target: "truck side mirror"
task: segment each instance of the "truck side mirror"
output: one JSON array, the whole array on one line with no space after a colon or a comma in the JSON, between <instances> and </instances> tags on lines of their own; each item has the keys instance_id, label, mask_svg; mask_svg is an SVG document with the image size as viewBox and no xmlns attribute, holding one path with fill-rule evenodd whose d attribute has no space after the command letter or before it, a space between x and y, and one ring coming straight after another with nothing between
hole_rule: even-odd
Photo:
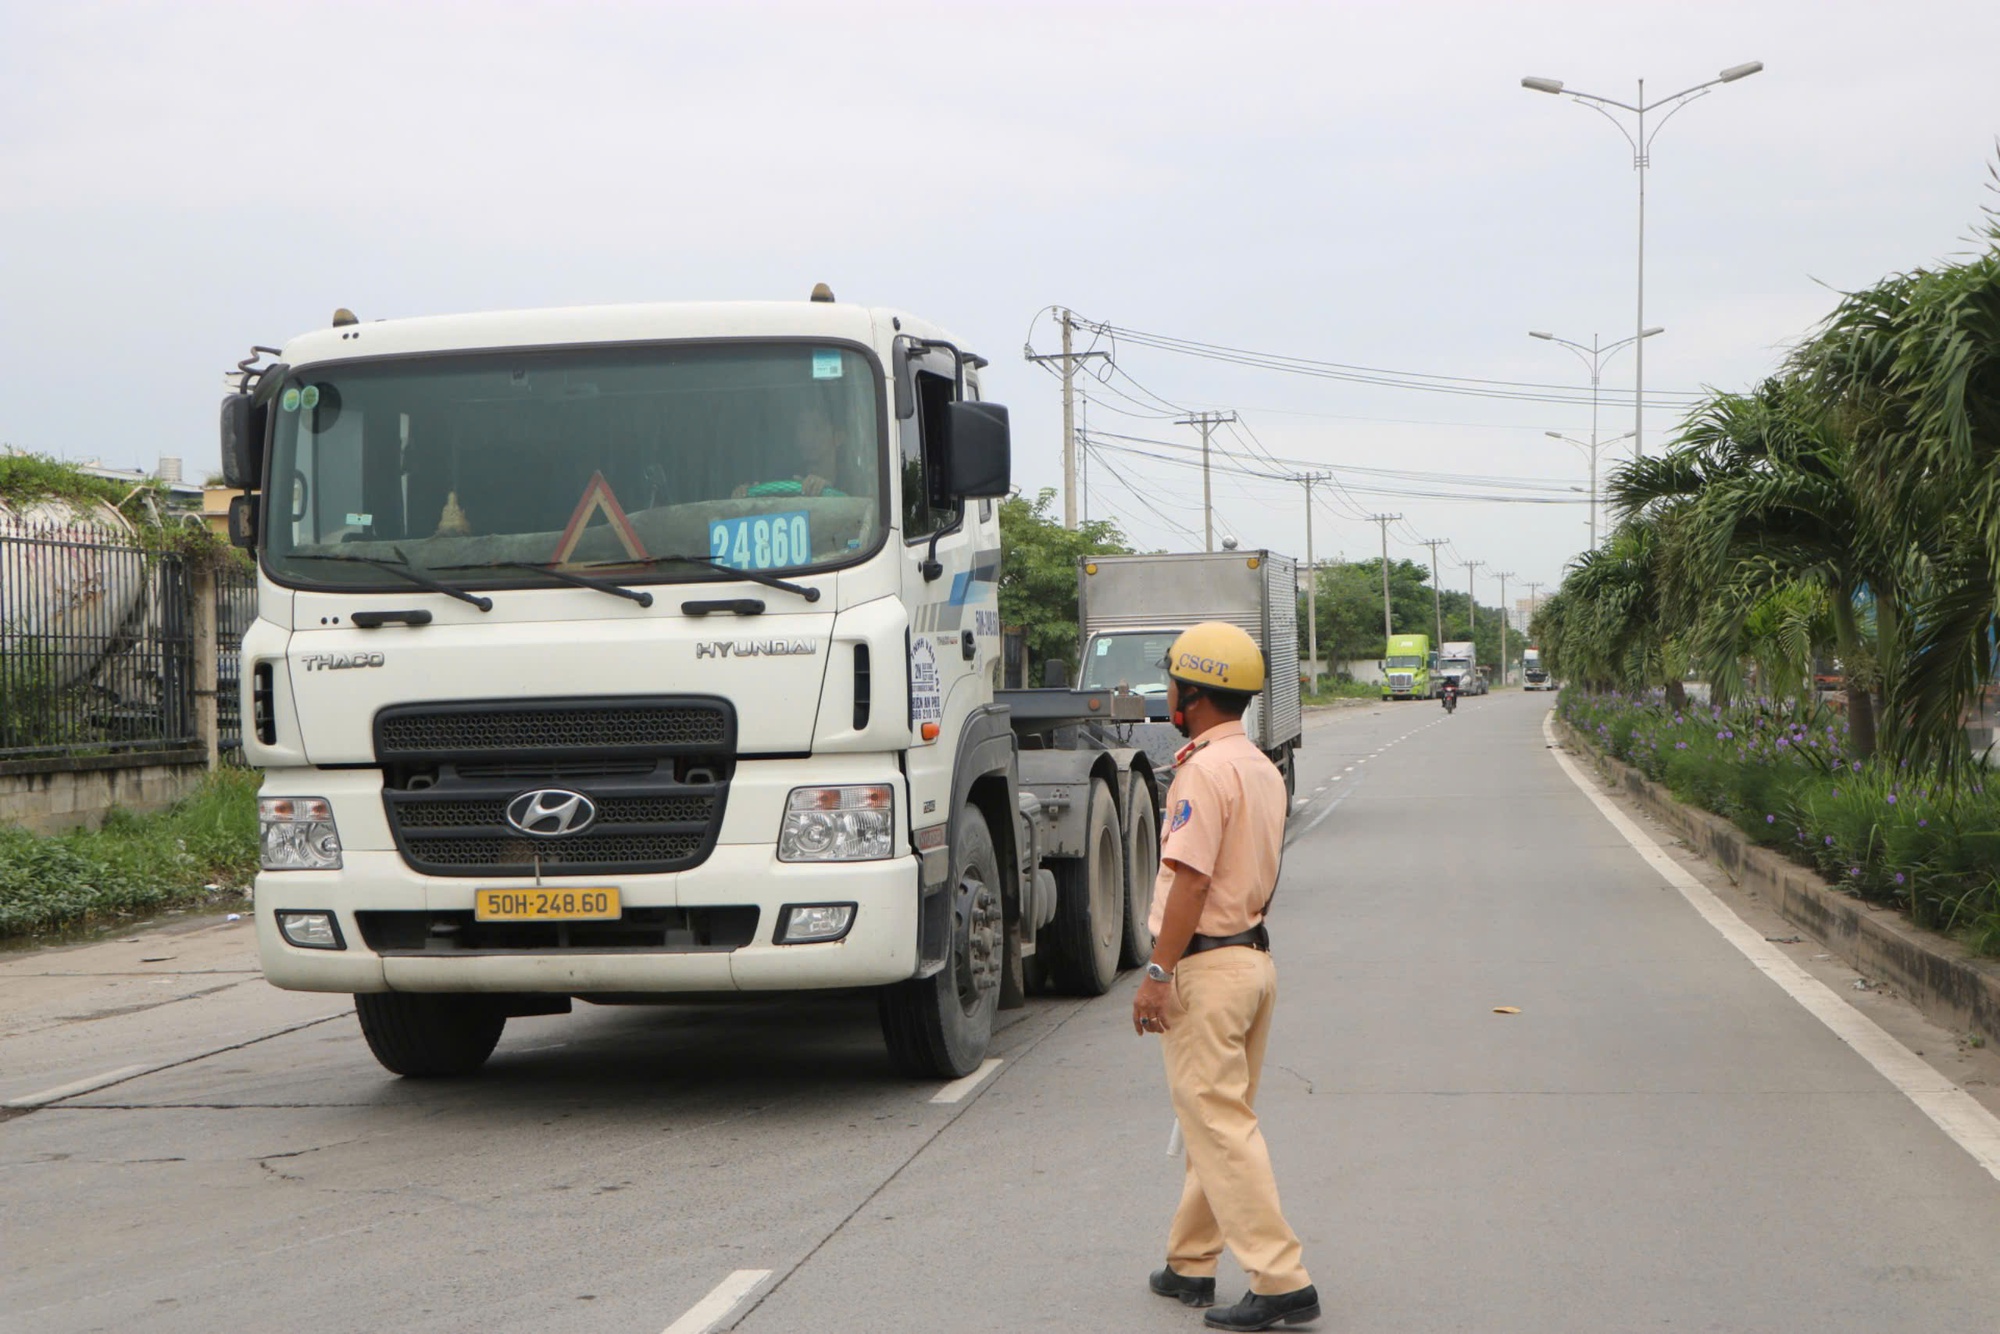
<instances>
[{"instance_id":1,"label":"truck side mirror","mask_svg":"<svg viewBox=\"0 0 2000 1334\"><path fill-rule=\"evenodd\" d=\"M957 498L994 498L1007 496L1011 488L1011 440L1008 410L1004 406L976 401L956 401L948 404L944 428L944 491Z\"/></svg>"},{"instance_id":2,"label":"truck side mirror","mask_svg":"<svg viewBox=\"0 0 2000 1334\"><path fill-rule=\"evenodd\" d=\"M1044 661L1044 687L1052 689L1069 689L1068 663L1060 659L1051 658Z\"/></svg>"},{"instance_id":3,"label":"truck side mirror","mask_svg":"<svg viewBox=\"0 0 2000 1334\"><path fill-rule=\"evenodd\" d=\"M220 415L220 452L225 483L233 488L255 489L261 482L263 442L269 407L255 401L251 395L240 393L226 396L222 401Z\"/></svg>"},{"instance_id":4,"label":"truck side mirror","mask_svg":"<svg viewBox=\"0 0 2000 1334\"><path fill-rule=\"evenodd\" d=\"M259 499L255 493L236 496L231 499L228 514L228 538L232 545L247 550L255 549L258 536Z\"/></svg>"}]
</instances>

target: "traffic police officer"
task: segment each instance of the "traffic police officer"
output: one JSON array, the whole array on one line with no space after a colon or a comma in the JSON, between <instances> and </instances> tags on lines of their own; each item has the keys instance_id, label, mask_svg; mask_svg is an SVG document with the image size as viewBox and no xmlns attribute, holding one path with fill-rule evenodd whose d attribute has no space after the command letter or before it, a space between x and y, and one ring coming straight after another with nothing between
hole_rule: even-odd
<instances>
[{"instance_id":1,"label":"traffic police officer","mask_svg":"<svg viewBox=\"0 0 2000 1334\"><path fill-rule=\"evenodd\" d=\"M1136 1032L1161 1034L1171 1096L1187 1152L1184 1194L1169 1231L1166 1266L1151 1277L1152 1291L1200 1308L1214 1305L1216 1265L1225 1243L1250 1277L1250 1290L1237 1305L1206 1312L1209 1327L1245 1331L1309 1322L1321 1315L1317 1294L1303 1265L1299 1240L1282 1214L1268 1150L1253 1108L1276 999L1276 980L1264 918L1276 885L1288 802L1283 777L1245 733L1241 716L1266 682L1263 656L1250 636L1239 628L1209 621L1179 635L1167 654L1171 716L1191 742L1177 755L1151 915L1156 944L1133 1006Z\"/></svg>"}]
</instances>

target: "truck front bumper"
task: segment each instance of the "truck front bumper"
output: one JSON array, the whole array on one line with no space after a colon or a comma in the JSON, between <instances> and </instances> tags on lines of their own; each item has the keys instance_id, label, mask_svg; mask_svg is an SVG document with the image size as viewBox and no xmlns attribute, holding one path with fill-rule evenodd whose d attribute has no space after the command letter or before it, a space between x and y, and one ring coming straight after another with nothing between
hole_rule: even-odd
<instances>
[{"instance_id":1,"label":"truck front bumper","mask_svg":"<svg viewBox=\"0 0 2000 1334\"><path fill-rule=\"evenodd\" d=\"M353 993L387 991L592 993L703 993L845 988L879 985L911 977L917 971L919 872L915 857L852 863L781 863L770 845L722 844L697 868L669 875L590 878L589 887L617 887L623 908L756 908L756 926L750 941L735 948L499 951L378 952L368 947L359 912L471 913L478 888L532 889L518 878L468 879L419 876L394 852L348 852L342 870L262 872L255 882L255 910L262 967L269 982L283 989ZM787 905L852 903L856 911L846 936L830 943L775 944ZM343 949L304 949L287 941L276 925L279 911L324 911L335 915ZM575 888L583 882L567 878L548 887Z\"/></svg>"}]
</instances>

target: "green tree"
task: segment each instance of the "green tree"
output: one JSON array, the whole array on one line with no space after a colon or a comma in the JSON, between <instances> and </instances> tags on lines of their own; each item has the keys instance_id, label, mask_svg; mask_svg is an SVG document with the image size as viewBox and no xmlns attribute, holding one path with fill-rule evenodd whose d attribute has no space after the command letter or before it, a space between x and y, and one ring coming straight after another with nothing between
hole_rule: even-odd
<instances>
[{"instance_id":1,"label":"green tree","mask_svg":"<svg viewBox=\"0 0 2000 1334\"><path fill-rule=\"evenodd\" d=\"M1105 520L1085 520L1072 532L1052 512L1057 492L1044 488L1033 502L1019 495L1002 500L1000 510L1003 556L998 595L1003 626L1022 631L1031 665L1056 657L1074 665L1079 646L1077 569L1079 558L1092 555L1128 553L1131 549L1115 524Z\"/></svg>"}]
</instances>

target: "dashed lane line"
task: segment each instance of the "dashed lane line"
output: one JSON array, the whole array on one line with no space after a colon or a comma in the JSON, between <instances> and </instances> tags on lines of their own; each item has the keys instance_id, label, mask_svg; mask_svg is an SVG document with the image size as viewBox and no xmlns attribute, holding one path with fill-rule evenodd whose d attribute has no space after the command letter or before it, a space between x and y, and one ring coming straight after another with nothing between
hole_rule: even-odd
<instances>
[{"instance_id":1,"label":"dashed lane line","mask_svg":"<svg viewBox=\"0 0 2000 1334\"><path fill-rule=\"evenodd\" d=\"M1003 1064L1002 1058L989 1057L973 1072L947 1084L927 1101L934 1104L955 1104L961 1101L976 1089Z\"/></svg>"},{"instance_id":2,"label":"dashed lane line","mask_svg":"<svg viewBox=\"0 0 2000 1334\"><path fill-rule=\"evenodd\" d=\"M720 1325L762 1284L770 1278L772 1271L767 1269L733 1271L703 1298L664 1330L662 1334L708 1334Z\"/></svg>"},{"instance_id":3,"label":"dashed lane line","mask_svg":"<svg viewBox=\"0 0 2000 1334\"><path fill-rule=\"evenodd\" d=\"M1766 940L1669 855L1661 845L1614 804L1558 746L1550 715L1542 724L1549 751L1576 786L1643 859L1671 884L1712 927L1761 971L1873 1067L1995 1178L2000 1180L2000 1119Z\"/></svg>"}]
</instances>

